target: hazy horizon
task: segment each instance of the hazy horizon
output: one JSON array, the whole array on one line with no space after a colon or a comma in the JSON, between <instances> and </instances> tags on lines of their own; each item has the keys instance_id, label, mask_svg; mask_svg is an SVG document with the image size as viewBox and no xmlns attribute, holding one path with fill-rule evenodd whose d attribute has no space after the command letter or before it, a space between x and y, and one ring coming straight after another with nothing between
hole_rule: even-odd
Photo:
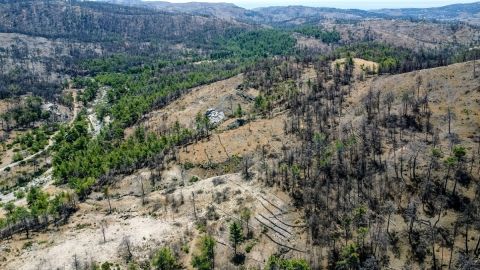
<instances>
[{"instance_id":1,"label":"hazy horizon","mask_svg":"<svg viewBox=\"0 0 480 270\"><path fill-rule=\"evenodd\" d=\"M388 1L380 0L363 1L345 0L333 1L319 0L315 1L307 0L300 0L296 1L292 0L266 0L262 1L248 0L233 0L229 1L221 0L207 0L203 1L187 0L171 0L166 2L178 3L195 2L226 3L231 3L244 8L254 8L272 6L277 6L300 5L315 7L328 7L341 8L370 9L393 8L415 8L438 7L452 4L467 3L474 3L479 1L472 1L464 0L466 1L436 0L429 0L419 1L407 0L403 1L397 0ZM143 0L146 1L156 1L154 0Z\"/></svg>"}]
</instances>

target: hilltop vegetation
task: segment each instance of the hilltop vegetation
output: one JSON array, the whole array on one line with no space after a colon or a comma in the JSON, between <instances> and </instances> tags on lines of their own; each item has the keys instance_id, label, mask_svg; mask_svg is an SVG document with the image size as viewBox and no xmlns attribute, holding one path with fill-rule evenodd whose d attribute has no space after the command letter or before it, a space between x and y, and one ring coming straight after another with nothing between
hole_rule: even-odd
<instances>
[{"instance_id":1,"label":"hilltop vegetation","mask_svg":"<svg viewBox=\"0 0 480 270\"><path fill-rule=\"evenodd\" d=\"M206 41L224 32L227 28L242 27L241 25L197 16L188 16L154 11L142 8L126 7L95 2L77 2L67 3L63 1L9 1L1 4L3 16L1 21L0 28L1 32L12 32L52 38L64 38L87 42L106 42L135 40L135 42L158 41L167 41L172 44L181 41L188 41L193 43ZM43 18L57 18L57 20L39 20ZM25 10L33 10L37 12L21 12ZM136 20L130 20L133 15Z\"/></svg>"},{"instance_id":2,"label":"hilltop vegetation","mask_svg":"<svg viewBox=\"0 0 480 270\"><path fill-rule=\"evenodd\" d=\"M459 4L454 4L441 7L433 8L413 8L395 9L397 10L389 9L381 9L376 12L385 14L396 17L423 19L446 20L459 20L464 21L470 23L480 23L478 14L480 11L480 3L476 2L477 3Z\"/></svg>"},{"instance_id":3,"label":"hilltop vegetation","mask_svg":"<svg viewBox=\"0 0 480 270\"><path fill-rule=\"evenodd\" d=\"M391 19L395 18L402 19L427 20L448 21L461 21L473 24L480 23L478 14L480 6L479 3L452 4L447 6L428 8L410 8L367 10L355 9L345 9L322 7L313 7L294 5L286 7L281 6L263 7L251 10L239 7L230 3L212 3L202 2L174 3L158 1L131 1L101 0L105 2L128 5L129 6L143 7L157 10L186 13L211 17L216 17L227 20L233 20L252 23L260 23L272 25L293 25L301 23L316 22L329 18L353 20L370 19L374 18Z\"/></svg>"}]
</instances>

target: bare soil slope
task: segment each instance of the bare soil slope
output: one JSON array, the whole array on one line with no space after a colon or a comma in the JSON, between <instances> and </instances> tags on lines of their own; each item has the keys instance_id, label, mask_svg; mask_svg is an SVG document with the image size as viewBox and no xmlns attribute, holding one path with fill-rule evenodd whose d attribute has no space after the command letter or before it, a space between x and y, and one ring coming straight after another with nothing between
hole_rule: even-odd
<instances>
[{"instance_id":1,"label":"bare soil slope","mask_svg":"<svg viewBox=\"0 0 480 270\"><path fill-rule=\"evenodd\" d=\"M161 172L160 181L153 176L157 171L145 168L126 176L117 176L110 187L110 201L113 211L109 215L109 202L102 193L93 192L66 225L43 232L37 232L28 240L24 234L0 243L0 269L52 269L58 267L71 270L75 258L84 265L94 260L101 263L107 261L125 266L124 249L125 241L131 244L135 261L148 262L152 251L166 244L175 250L186 268L190 269L190 261L199 237L203 231L211 232L217 241L216 256L219 265L234 266L228 262L232 255L228 237L228 224L240 218L240 210L244 207L251 209L250 227L254 236L243 244L242 250L251 245L245 267L262 267L269 256L281 250L286 251L293 257L303 257L326 262L325 252L312 247L306 237L302 211L294 207L288 196L275 188L265 186L262 182L262 171L258 164L251 167L252 179L247 181L238 173L218 174L213 177L201 177L199 166L208 163L216 164L228 161L233 155L244 156L257 152L264 146L271 157L281 152L283 147L295 143L295 137L285 135L283 131L284 120L288 118L288 112L279 112L269 117L254 119L245 125L233 129L227 126L237 119L232 117L215 129L210 137L179 150ZM347 107L339 120L340 125L359 125L361 120L358 112L364 109L363 102L371 89L395 93L391 112L401 113L404 94L427 96L432 113L431 120L440 138L441 147L445 152L449 151L448 129L445 115L449 106L456 115L450 130L469 151L474 151L479 141L480 121L480 78L473 78L473 62L391 76L382 76L355 82L350 96L346 100ZM185 126L192 126L196 114L212 107L222 110L228 110L231 98L249 111L252 107L252 101L238 94L237 86L242 82L242 77L239 76L195 89L165 108L148 115L141 124L154 131L160 125L170 126L177 120ZM428 151L426 146L405 138L396 154L406 156L415 151ZM399 212L392 215L391 232L404 232L407 225ZM390 253L392 267L401 268L407 260L408 253L404 252L398 257ZM454 211L444 211L438 226L450 227L455 215ZM448 260L447 252L438 246L436 253L443 263ZM422 132L406 130L403 137L412 138L424 136ZM472 187L462 186L458 191L468 197L474 196ZM383 149L383 159L390 161L393 154L393 149ZM458 247L463 244L463 235L459 234L455 242ZM403 204L408 203L407 193L397 199ZM307 70L301 80L306 80L312 76L312 70ZM469 243L473 247L478 236L474 232ZM400 235L400 242L405 245L406 235ZM186 168L186 163L193 163L195 168ZM256 90L249 90L250 95L255 96ZM424 216L423 210L419 209L420 215Z\"/></svg>"}]
</instances>

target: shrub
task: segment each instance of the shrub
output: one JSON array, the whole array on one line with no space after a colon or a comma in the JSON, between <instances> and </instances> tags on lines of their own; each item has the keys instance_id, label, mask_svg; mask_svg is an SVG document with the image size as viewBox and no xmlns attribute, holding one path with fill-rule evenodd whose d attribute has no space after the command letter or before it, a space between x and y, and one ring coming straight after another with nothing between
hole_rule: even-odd
<instances>
[{"instance_id":1,"label":"shrub","mask_svg":"<svg viewBox=\"0 0 480 270\"><path fill-rule=\"evenodd\" d=\"M151 263L152 267L152 269L163 270L172 270L181 269L180 265L177 260L170 248L164 247L159 250L156 253L152 259Z\"/></svg>"},{"instance_id":2,"label":"shrub","mask_svg":"<svg viewBox=\"0 0 480 270\"><path fill-rule=\"evenodd\" d=\"M266 270L309 270L310 268L306 261L303 259L283 259L275 256L271 256L267 262L267 263L265 267Z\"/></svg>"},{"instance_id":3,"label":"shrub","mask_svg":"<svg viewBox=\"0 0 480 270\"><path fill-rule=\"evenodd\" d=\"M23 160L23 157L21 153L19 152L15 152L15 154L13 156L13 162L17 162Z\"/></svg>"}]
</instances>

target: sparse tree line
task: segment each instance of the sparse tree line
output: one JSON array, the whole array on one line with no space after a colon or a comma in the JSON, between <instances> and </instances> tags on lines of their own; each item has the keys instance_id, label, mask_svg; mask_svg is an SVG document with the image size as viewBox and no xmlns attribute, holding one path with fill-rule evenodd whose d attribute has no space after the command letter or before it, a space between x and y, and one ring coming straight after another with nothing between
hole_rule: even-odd
<instances>
[{"instance_id":1,"label":"sparse tree line","mask_svg":"<svg viewBox=\"0 0 480 270\"><path fill-rule=\"evenodd\" d=\"M449 107L446 117L448 124L448 148L443 148L439 130L431 122L428 91L419 91L423 80L417 76L417 87L398 96L387 89L371 89L362 101L362 108L356 109L357 121L341 122L340 118L347 114L346 99L352 92L354 56L380 63L378 73L398 73L439 66L471 59L473 54L456 45L432 50L400 48L382 43L367 29L362 43L332 46L333 52L317 60L309 51L296 48L291 32L278 29L249 30L223 21L191 16L179 16L142 9L108 5L103 3L14 1L1 2L5 22L0 27L2 31L97 43L108 56L84 61L98 56L87 44L56 49L70 51L60 62L45 63L46 70L93 76L74 80L74 87L84 89L79 99L86 105L95 99L100 86L109 86L106 106L96 108L100 117L111 116L113 122L105 126L97 137L89 135L87 119L82 112L71 127L62 127L55 140L52 172L58 184L69 184L81 201L93 190L108 185L117 174L126 174L143 167L157 168L173 150L211 135L211 126L206 115L198 114L195 120L196 130L190 130L177 124L171 129L153 133L137 127L132 136L125 137L124 128L140 123L147 112L164 107L193 88L244 72L245 80L240 89L257 88L261 93L254 101L255 113L269 117L275 110L288 109L290 118L283 124L286 133L299 143L291 148L283 147L279 158L264 158L261 177L266 185L279 187L290 195L298 208L304 211L308 232L308 245L322 254L305 261L272 256L265 265L266 269L300 269L319 268L325 258L329 269L381 269L389 266L390 253L399 258L409 252L407 266L417 264L437 269L444 268L477 269L480 252L480 189L478 185L480 146L478 150L464 146L450 127L455 118ZM27 207L5 204L6 218L0 220L0 239L23 232L29 237L31 230L46 229L50 224L61 225L76 208L75 195L64 193L52 197L35 187L27 193ZM58 96L61 84L49 82L24 68L0 72L0 99L30 93L50 99ZM29 96L24 104L15 107L0 116L3 130L19 127L32 127L35 122L48 119L50 115L41 109L41 99ZM191 262L196 269L214 269L216 240L206 233L201 239ZM165 246L155 253L146 267L152 269L182 269L177 252ZM244 258L240 246L249 235L240 223L234 222L229 226L232 261L239 264ZM303 27L293 31L334 44L340 41L340 33L312 27ZM31 147L45 144L45 135L40 133L18 138L18 143ZM5 53L15 59L24 60L32 53L20 46L15 46ZM168 45L181 42L193 47L181 52L171 50L175 57L165 56L167 45L160 45L165 41ZM317 76L306 83L298 82L306 66L314 67ZM131 243L126 239L122 243L126 260L132 261ZM249 179L251 158L243 158L243 173ZM114 269L113 265L105 263L101 265L87 265L84 269ZM73 106L73 96L63 96L58 100L69 107ZM452 225L443 225L447 211L455 214ZM407 226L400 229L394 225L393 217L400 217ZM438 256L437 249L450 254L448 261ZM345 58L345 64L332 65L332 60ZM60 20L35 20L39 15ZM466 196L463 191L469 187L474 196ZM74 269L82 268L75 256ZM25 12L35 5L38 12ZM238 107L236 115L243 116L242 108ZM162 60L153 61L150 52ZM109 200L108 188L103 192Z\"/></svg>"},{"instance_id":2,"label":"sparse tree line","mask_svg":"<svg viewBox=\"0 0 480 270\"><path fill-rule=\"evenodd\" d=\"M479 161L479 149L468 150L458 142L458 136L452 133L447 134L448 149L441 148L438 128L433 126L431 119L432 113L429 107L428 89L420 92L420 86L425 84L417 77L417 87L398 96L387 89L370 89L362 101L362 108L354 108L359 121L339 122L340 117L347 115L343 103L353 90L351 84L353 77L348 67L343 69L332 68L330 62L317 60L314 64L318 77L309 83L307 92L300 91L300 83L290 84L293 88L283 98L291 112L289 120L285 122L285 132L300 140L297 147L283 148L281 157L264 163L262 177L267 185L276 185L289 193L297 206L304 210L309 234L309 243L313 247L325 247L328 251L327 258L330 269L379 269L389 265L389 252L393 252L394 256L401 256L401 237L407 237L408 252L412 255L411 261L406 263L426 265L438 270L441 265L459 269L466 265L477 265L480 252L480 221L476 215L480 209L480 189L478 185ZM265 89L276 89L284 78L277 77L278 83L271 83L274 79L259 81L268 87L258 87L267 99L276 96ZM391 217L395 214L400 215L408 225L406 230L391 228ZM450 225L440 225L446 211L455 212L459 217ZM268 66L257 66L258 70L250 72L258 74L267 73L279 67L272 63ZM475 190L473 198L468 198L459 190L459 186ZM451 253L452 258L448 261L436 254L437 249ZM309 260L312 266L320 265L322 258L313 257ZM460 242L460 235L466 239L462 249L453 245Z\"/></svg>"},{"instance_id":3,"label":"sparse tree line","mask_svg":"<svg viewBox=\"0 0 480 270\"><path fill-rule=\"evenodd\" d=\"M294 30L294 31L302 34L309 37L313 37L320 40L325 43L329 44L333 43L337 43L341 40L341 36L339 32L334 29L334 30L330 31L323 29L319 27L308 26L304 26Z\"/></svg>"},{"instance_id":4,"label":"sparse tree line","mask_svg":"<svg viewBox=\"0 0 480 270\"><path fill-rule=\"evenodd\" d=\"M479 247L469 247L467 242L465 250L455 250L453 244L460 230L467 236L470 229L478 231L471 211L478 211L478 194L471 202L458 191L458 185L474 184L477 160L473 152L469 154L464 147L456 144L454 135L449 137L451 147L448 154L438 148L439 143L438 132L430 123L431 112L428 105L428 97L416 88L400 97L390 92L371 89L362 101L363 106L359 111L361 120L359 125L347 124L339 125L339 117L346 113L343 105L347 96L353 91L351 84L353 77L353 60L349 57L342 68L324 60L312 63L317 72L316 79L308 81L306 92L300 90L304 85L298 82L300 70L309 63L283 58L261 62L246 72L244 87L254 87L262 91L254 106L261 113L279 105L290 109L291 117L285 124L285 132L300 139L300 145L291 149L284 148L282 157L264 165L264 180L267 185L277 185L290 194L298 207L304 210L308 225L309 241L313 248L327 247L329 268L354 269L361 267L382 268L389 264L388 251L400 254L400 237L407 236L413 263L428 263L434 267L447 263L453 267L466 261L471 262L479 251ZM97 163L92 163L91 156L103 156L102 152L84 152L89 146L73 159L85 163L71 168L92 168L91 172L78 175L79 170L61 172L67 163L55 166L56 175L64 179L72 175L79 177L74 184L82 198L95 183L108 183L108 178L115 172L128 172L146 165L153 160L161 160L164 153L155 156L162 147L138 159L132 158L133 163L120 163L99 174L99 168L91 165L114 161L113 153L125 160L126 152L108 151L108 158ZM121 125L109 125L94 142L96 151L101 150L102 140L110 141L122 151L144 152L136 144L144 145L150 137L140 128L124 144ZM468 226L456 223L454 232L451 227L440 228L438 223L446 209L470 216ZM197 132L185 133L186 137L175 143L181 145L202 136L208 136L209 126L204 117L197 117ZM448 250L457 255L451 262L439 261L432 251L437 248ZM409 227L404 231L391 229L391 215L401 215ZM178 138L182 128L178 126L164 134ZM419 142L418 149L404 149L412 139ZM319 265L322 258L310 258L310 265ZM85 127L73 132L86 134ZM394 158L384 158L387 150ZM63 146L71 147L75 139ZM73 165L70 158L64 157L57 160L68 160ZM79 141L87 144L84 138ZM65 134L61 137L72 138ZM115 84L109 84L115 89Z\"/></svg>"},{"instance_id":5,"label":"sparse tree line","mask_svg":"<svg viewBox=\"0 0 480 270\"><path fill-rule=\"evenodd\" d=\"M61 89L61 84L58 82L52 82L44 78L40 75L33 73L28 67L20 67L6 71L0 70L0 80L2 83L0 86L0 99L15 97L29 93L51 99L55 95L59 93ZM0 56L0 64L2 64L2 59Z\"/></svg>"},{"instance_id":6,"label":"sparse tree line","mask_svg":"<svg viewBox=\"0 0 480 270\"><path fill-rule=\"evenodd\" d=\"M473 60L473 55L469 51L467 46L446 46L434 49L425 49L421 48L417 50L404 47L395 46L385 43L380 42L376 39L372 39L339 47L327 58L333 60L350 55L375 62L379 64L378 73L383 74L392 74L409 72L411 71L444 66L459 62L464 62L469 60Z\"/></svg>"},{"instance_id":7,"label":"sparse tree line","mask_svg":"<svg viewBox=\"0 0 480 270\"><path fill-rule=\"evenodd\" d=\"M75 195L65 192L52 196L38 188L31 187L26 195L27 206L16 206L11 201L2 206L6 213L6 217L0 219L0 239L6 239L17 233L25 232L27 238L29 238L32 231L47 229L50 224L57 226L65 223L67 219L76 209L76 199Z\"/></svg>"},{"instance_id":8,"label":"sparse tree line","mask_svg":"<svg viewBox=\"0 0 480 270\"><path fill-rule=\"evenodd\" d=\"M46 111L41 108L42 103L42 99L38 97L34 96L28 96L23 100L19 103L15 104L5 112L0 115L1 126L3 130L9 131L14 128L23 127L32 127L34 123L40 121L44 121L50 118L51 115L50 112Z\"/></svg>"},{"instance_id":9,"label":"sparse tree line","mask_svg":"<svg viewBox=\"0 0 480 270\"><path fill-rule=\"evenodd\" d=\"M203 43L225 33L227 28L245 28L220 20L214 20L199 16L181 15L139 8L96 2L70 1L4 1L0 6L1 11L7 14L0 26L1 32L14 32L51 38L62 38L76 41L113 43L128 40L147 42L153 40L173 44L180 42ZM38 18L57 18L57 20L42 20ZM133 15L136 20L131 20ZM95 16L99 13L103 16Z\"/></svg>"},{"instance_id":10,"label":"sparse tree line","mask_svg":"<svg viewBox=\"0 0 480 270\"><path fill-rule=\"evenodd\" d=\"M219 244L225 245L225 243L220 242L212 235L208 233L203 233L198 236L198 240L192 251L187 243L180 248L177 244L172 247L165 246L153 251L147 260L143 258L135 258L132 252L134 245L127 236L122 240L118 250L120 256L124 259L128 269L175 270L185 269L186 267L181 258L191 252L192 254L191 259L188 263L195 269L202 270L209 270L220 269L225 266L219 265L216 250ZM244 234L243 227L239 222L232 222L229 226L229 245L233 252L231 256L231 262L236 265L241 267L245 259L245 255L238 250L240 245L246 238L251 237L251 233ZM307 270L311 269L307 262L302 259L286 259L278 255L271 255L261 268L251 268L254 269L285 270ZM120 269L120 265L108 262L99 263L91 261L81 262L77 256L73 256L72 261L73 268L77 270L94 270L98 269L105 270L111 270Z\"/></svg>"},{"instance_id":11,"label":"sparse tree line","mask_svg":"<svg viewBox=\"0 0 480 270\"><path fill-rule=\"evenodd\" d=\"M27 150L31 154L37 153L39 151L45 148L48 143L49 138L57 129L58 125L46 125L36 128L32 131L16 137L12 144L7 145L7 147L13 147L18 144L21 150Z\"/></svg>"},{"instance_id":12,"label":"sparse tree line","mask_svg":"<svg viewBox=\"0 0 480 270\"><path fill-rule=\"evenodd\" d=\"M97 108L101 116L111 115L114 121L103 128L98 136L94 138L88 133L88 121L82 112L72 127L62 128L56 138L55 152L53 160L54 169L53 174L59 184L68 183L77 191L81 199L85 197L98 180L101 184L115 174L129 172L160 160L170 148L176 145L183 145L208 135L209 126L207 121L203 121L203 126L193 131L177 125L170 129L157 134L150 132L146 132L144 128L138 128L133 136L124 139L123 129L139 121L144 114L152 110L163 107L195 86L215 81L238 73L238 64L228 62L220 63L192 65L145 67L140 74L108 73L101 74L92 79L78 79L73 81L76 87L85 87L93 92L81 94L83 98L88 101L95 97L98 86L105 85L111 87L107 93L109 108Z\"/></svg>"}]
</instances>

